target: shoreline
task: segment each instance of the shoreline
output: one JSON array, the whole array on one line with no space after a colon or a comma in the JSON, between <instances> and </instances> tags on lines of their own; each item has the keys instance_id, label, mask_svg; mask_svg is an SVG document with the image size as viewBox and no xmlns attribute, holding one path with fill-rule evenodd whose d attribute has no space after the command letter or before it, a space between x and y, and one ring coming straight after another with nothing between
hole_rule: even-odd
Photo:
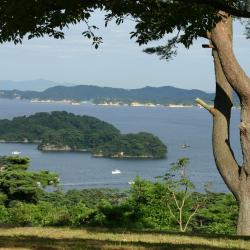
<instances>
[{"instance_id":1,"label":"shoreline","mask_svg":"<svg viewBox=\"0 0 250 250\"><path fill-rule=\"evenodd\" d=\"M181 103L175 104L171 103L169 104L149 103L151 102L145 103L141 103L134 101L136 102L129 103L115 102L109 101L101 103L95 103L91 101L82 101L71 99L64 99L60 100L50 99L34 99L16 98L0 97L0 99L10 100L25 101L36 104L38 103L45 104L65 104L75 106L85 105L89 105L105 107L133 107L160 108L203 108L198 105L194 103L192 104L188 103L188 104ZM233 106L232 109L240 109L240 106ZM214 104L210 103L211 107L212 106Z\"/></svg>"},{"instance_id":2,"label":"shoreline","mask_svg":"<svg viewBox=\"0 0 250 250\"><path fill-rule=\"evenodd\" d=\"M137 107L158 108L200 108L194 103L186 103L188 104L182 103L170 103L164 104L148 102L142 103L135 101L134 101L130 103L125 103L121 101L105 101L101 103L96 103L92 101L86 101L70 99L57 99L59 100L51 99L36 99L16 98L0 97L0 99L16 100L21 101L25 101L29 102L33 104L65 104L75 106L85 105L89 105L105 107Z\"/></svg>"},{"instance_id":3,"label":"shoreline","mask_svg":"<svg viewBox=\"0 0 250 250\"><path fill-rule=\"evenodd\" d=\"M0 140L0 144L22 144L33 145L37 145L36 150L46 153L51 153L49 152L58 153L71 153L69 152L76 153L86 153L90 154L93 158L101 158L123 160L133 160L131 159L138 160L160 160L168 158L166 157L168 156L160 157L156 157L144 155L140 156L136 156L124 155L125 156L118 155L106 156L98 154L92 153L90 149L73 149L69 147L59 148L52 147L52 149L47 149L39 148L39 143L35 142L14 141L8 141Z\"/></svg>"}]
</instances>

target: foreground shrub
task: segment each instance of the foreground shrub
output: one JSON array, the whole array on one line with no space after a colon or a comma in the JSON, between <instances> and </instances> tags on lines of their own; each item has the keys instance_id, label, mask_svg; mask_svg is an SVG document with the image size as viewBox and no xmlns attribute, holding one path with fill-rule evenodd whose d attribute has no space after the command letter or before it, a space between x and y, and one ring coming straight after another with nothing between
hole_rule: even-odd
<instances>
[{"instance_id":1,"label":"foreground shrub","mask_svg":"<svg viewBox=\"0 0 250 250\"><path fill-rule=\"evenodd\" d=\"M80 226L87 225L91 223L91 215L92 217L95 211L95 210L91 208L88 208L84 203L80 202L74 206L69 210L69 219L70 225L75 226Z\"/></svg>"},{"instance_id":2,"label":"foreground shrub","mask_svg":"<svg viewBox=\"0 0 250 250\"><path fill-rule=\"evenodd\" d=\"M209 192L203 193L198 193L194 192L194 185L188 178L186 174L185 167L188 162L188 158L183 158L177 161L164 176L154 182L142 179L138 176L128 192L122 192L117 190L105 189L71 190L65 193L59 191L51 192L46 192L44 188L50 185L56 184L58 180L57 175L46 171L36 173L28 171L29 158L9 157L0 157L1 174L0 175L0 224L11 224L17 226L72 226L76 227L83 226L98 226L127 228L138 229L149 229L175 231L191 231L208 233L231 234L235 233L236 223L238 208L235 200L231 194L221 194Z\"/></svg>"},{"instance_id":3,"label":"foreground shrub","mask_svg":"<svg viewBox=\"0 0 250 250\"><path fill-rule=\"evenodd\" d=\"M94 216L92 220L92 224L95 225L101 226L110 227L135 228L135 226L132 220L133 214L133 208L126 202L124 202L120 204L111 204L108 200L102 199L98 205L95 212Z\"/></svg>"},{"instance_id":4,"label":"foreground shrub","mask_svg":"<svg viewBox=\"0 0 250 250\"><path fill-rule=\"evenodd\" d=\"M9 216L9 212L7 208L3 205L0 205L0 224L6 224L10 221Z\"/></svg>"},{"instance_id":5,"label":"foreground shrub","mask_svg":"<svg viewBox=\"0 0 250 250\"><path fill-rule=\"evenodd\" d=\"M68 212L66 208L60 207L61 208L55 207L51 204L46 202L41 202L37 204L31 204L18 202L12 207L8 209L9 215L9 223L19 226L44 226L59 225L64 223L59 223L62 221L66 221L62 219ZM67 220L67 223L64 224L69 224Z\"/></svg>"},{"instance_id":6,"label":"foreground shrub","mask_svg":"<svg viewBox=\"0 0 250 250\"><path fill-rule=\"evenodd\" d=\"M200 211L196 219L196 225L194 229L195 231L207 233L226 234L236 234L236 227L238 211L238 207L235 199L232 194L214 193L207 193L207 201L204 207Z\"/></svg>"},{"instance_id":7,"label":"foreground shrub","mask_svg":"<svg viewBox=\"0 0 250 250\"><path fill-rule=\"evenodd\" d=\"M74 204L70 207L59 204L57 207L54 203L42 201L36 204L23 203L19 202L13 202L11 207L7 208L3 205L0 205L0 224L12 224L16 226L72 226L76 227L83 226L98 226L140 229L150 229L174 231L178 231L178 225L171 215L167 207L169 204L168 194L164 183L155 183L137 178L132 188L128 199L124 200L119 204L113 204L109 201L103 199L94 207L89 207L82 201ZM223 194L210 193L206 194L193 194L206 197L206 203L203 205L195 216L193 221L190 225L189 231L209 233L230 234L235 233L237 213L237 205L231 194ZM192 209L192 204L188 203L188 209Z\"/></svg>"}]
</instances>

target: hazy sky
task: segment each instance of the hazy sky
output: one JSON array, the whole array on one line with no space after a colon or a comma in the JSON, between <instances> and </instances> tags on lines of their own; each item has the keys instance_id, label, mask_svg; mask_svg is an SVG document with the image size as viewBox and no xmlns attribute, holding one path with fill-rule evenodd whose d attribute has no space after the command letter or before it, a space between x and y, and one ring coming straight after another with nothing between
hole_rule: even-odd
<instances>
[{"instance_id":1,"label":"hazy sky","mask_svg":"<svg viewBox=\"0 0 250 250\"><path fill-rule=\"evenodd\" d=\"M37 39L26 41L21 45L15 45L8 43L0 45L0 62L1 72L0 79L5 80L30 80L42 78L62 83L85 84L92 84L102 86L107 86L129 88L137 88L147 86L158 86L169 85L188 89L195 88L201 89L207 91L214 91L214 78L211 51L210 49L202 49L201 44L207 41L198 40L189 51L182 47L178 51L178 56L168 62L161 60L156 56L143 53L142 48L137 45L134 40L129 40L129 33L133 27L131 22L118 27L114 24L110 25L105 29L101 20L101 15L97 14L93 19L94 23L99 25L101 29L97 32L103 37L104 42L98 50L94 49L88 40L84 38L81 34L85 27L82 23L66 31L66 39L62 40L56 40L46 37L41 39ZM236 55L244 69L250 74L250 41L244 38L242 27L237 23L234 28L235 46Z\"/></svg>"}]
</instances>

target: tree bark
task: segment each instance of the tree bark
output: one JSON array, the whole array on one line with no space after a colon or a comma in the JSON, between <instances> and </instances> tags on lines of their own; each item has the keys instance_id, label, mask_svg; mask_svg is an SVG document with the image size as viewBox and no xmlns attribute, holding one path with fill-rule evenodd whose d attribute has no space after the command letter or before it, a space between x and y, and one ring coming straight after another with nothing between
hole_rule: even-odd
<instances>
[{"instance_id":1,"label":"tree bark","mask_svg":"<svg viewBox=\"0 0 250 250\"><path fill-rule=\"evenodd\" d=\"M214 153L217 166L224 180L237 199L239 207L239 215L237 229L237 234L242 235L250 235L250 80L237 61L233 51L232 38L231 29L232 31L232 18L227 14L223 12L218 12L222 19L212 30L210 39L216 51L213 52L215 60L215 66L219 71L223 73L225 79L222 80L223 76L218 75L218 70L216 74L217 79L217 92L215 101L216 111L219 111L220 115L214 115L214 133L219 136L214 135ZM228 154L229 149L231 152L229 137L229 127L227 134L225 128L226 124L229 126L230 115L229 114L229 102L228 97L231 101L230 93L229 92L230 86L234 89L240 98L241 110L240 135L243 159L243 165L237 168L235 163L233 161L233 153ZM225 142L228 146L224 149L223 149ZM221 155L225 152L225 156Z\"/></svg>"},{"instance_id":2,"label":"tree bark","mask_svg":"<svg viewBox=\"0 0 250 250\"><path fill-rule=\"evenodd\" d=\"M216 82L216 93L214 105L213 122L213 126L212 141L214 158L216 163L217 168L223 179L229 189L234 195L237 198L239 183L239 167L236 161L232 150L230 144L230 123L232 103L232 89L227 80L222 69L218 55L216 50L213 50L212 54L214 59L215 74Z\"/></svg>"},{"instance_id":3,"label":"tree bark","mask_svg":"<svg viewBox=\"0 0 250 250\"><path fill-rule=\"evenodd\" d=\"M249 178L244 170L241 174L240 177L240 186L238 203L239 205L239 213L237 227L237 234L240 235L244 235L249 236L250 234L250 185Z\"/></svg>"},{"instance_id":4,"label":"tree bark","mask_svg":"<svg viewBox=\"0 0 250 250\"><path fill-rule=\"evenodd\" d=\"M227 14L223 12L218 12L222 20L216 24L216 26L212 29L211 36L211 40L213 44L216 49L225 75L228 81L233 88L237 93L242 101L243 102L249 102L250 98L250 80L249 78L239 64L234 54L232 41L231 36L232 17Z\"/></svg>"},{"instance_id":5,"label":"tree bark","mask_svg":"<svg viewBox=\"0 0 250 250\"><path fill-rule=\"evenodd\" d=\"M222 21L218 23L212 32L211 37L212 41L215 46L225 75L228 81L232 87L237 93L240 99L241 103L241 112L240 135L242 148L243 160L243 169L249 176L250 172L250 78L246 74L239 64L234 54L233 49L232 43L227 33L227 29L231 22L231 17L224 13L220 13L223 15Z\"/></svg>"}]
</instances>

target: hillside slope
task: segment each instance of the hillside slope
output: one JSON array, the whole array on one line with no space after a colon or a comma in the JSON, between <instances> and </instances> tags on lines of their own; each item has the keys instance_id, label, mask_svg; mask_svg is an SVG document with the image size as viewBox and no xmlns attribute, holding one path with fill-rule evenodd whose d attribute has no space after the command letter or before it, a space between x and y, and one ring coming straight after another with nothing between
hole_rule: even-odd
<instances>
[{"instance_id":1,"label":"hillside slope","mask_svg":"<svg viewBox=\"0 0 250 250\"><path fill-rule=\"evenodd\" d=\"M214 98L214 94L198 90L189 90L177 88L169 86L157 87L146 87L138 89L128 89L82 85L69 87L65 86L58 86L49 88L44 91L40 92L36 91L19 91L21 90L1 91L0 93L0 97L5 98L15 98L18 96L24 99L48 99L59 100L66 99L84 101L93 101L97 103L101 103L105 101L119 101L124 103L139 102L146 103L173 104L194 104L196 98L198 97L208 102L212 102Z\"/></svg>"}]
</instances>

